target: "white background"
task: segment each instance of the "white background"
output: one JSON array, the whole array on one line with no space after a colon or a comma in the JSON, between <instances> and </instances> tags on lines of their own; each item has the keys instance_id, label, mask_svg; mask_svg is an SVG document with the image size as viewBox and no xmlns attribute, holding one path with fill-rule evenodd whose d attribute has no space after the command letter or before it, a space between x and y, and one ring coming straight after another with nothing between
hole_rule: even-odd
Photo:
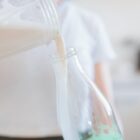
<instances>
[{"instance_id":1,"label":"white background","mask_svg":"<svg viewBox=\"0 0 140 140\"><path fill-rule=\"evenodd\" d=\"M106 24L109 31L111 35L112 38L113 36L113 39L121 39L121 37L130 36L136 36L140 35L140 30L137 29L138 26L139 28L140 22L140 1L138 0L74 0L79 3L83 6L88 8L89 9L94 11L101 15L104 20L105 24Z\"/></svg>"}]
</instances>

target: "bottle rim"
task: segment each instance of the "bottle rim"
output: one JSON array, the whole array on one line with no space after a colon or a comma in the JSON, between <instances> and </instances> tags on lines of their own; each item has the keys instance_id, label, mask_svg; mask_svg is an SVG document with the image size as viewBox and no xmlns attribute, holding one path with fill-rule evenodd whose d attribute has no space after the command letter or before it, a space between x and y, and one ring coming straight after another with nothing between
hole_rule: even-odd
<instances>
[{"instance_id":1,"label":"bottle rim","mask_svg":"<svg viewBox=\"0 0 140 140\"><path fill-rule=\"evenodd\" d=\"M54 56L51 56L51 59L54 63L57 62L63 61L68 59L72 57L77 55L77 50L74 48L70 48L66 50L66 53L64 57L60 57L57 53L57 56L52 55Z\"/></svg>"},{"instance_id":2,"label":"bottle rim","mask_svg":"<svg viewBox=\"0 0 140 140\"><path fill-rule=\"evenodd\" d=\"M72 56L77 55L77 50L74 48L70 48L67 50L66 57L68 57L68 58Z\"/></svg>"}]
</instances>

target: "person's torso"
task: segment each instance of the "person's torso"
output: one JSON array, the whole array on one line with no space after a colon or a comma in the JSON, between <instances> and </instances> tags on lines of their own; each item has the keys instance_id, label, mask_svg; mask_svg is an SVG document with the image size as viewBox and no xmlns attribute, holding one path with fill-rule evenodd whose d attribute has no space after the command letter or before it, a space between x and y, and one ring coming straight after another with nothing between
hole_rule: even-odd
<instances>
[{"instance_id":1,"label":"person's torso","mask_svg":"<svg viewBox=\"0 0 140 140\"><path fill-rule=\"evenodd\" d=\"M56 135L60 134L58 125L57 121L56 106L55 83L55 79L51 65L48 60L47 53L46 54L47 48L39 46L41 47L34 49L9 57L0 61L0 135L18 136L29 137L43 136ZM62 34L64 38L65 42L65 48L73 47L77 49L79 58L81 63L83 67L86 71L88 75L92 78L93 72L93 67L91 57L91 49L90 47L92 42L91 38L88 34L87 30L83 28L83 25L80 18L76 12L76 10L72 12L73 7L66 4L60 14L63 19L61 24Z\"/></svg>"}]
</instances>

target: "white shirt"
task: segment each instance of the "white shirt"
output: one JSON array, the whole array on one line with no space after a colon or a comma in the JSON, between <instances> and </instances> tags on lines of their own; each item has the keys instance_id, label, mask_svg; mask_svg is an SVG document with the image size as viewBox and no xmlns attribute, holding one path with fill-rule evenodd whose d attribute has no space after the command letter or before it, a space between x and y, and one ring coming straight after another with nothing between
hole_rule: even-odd
<instances>
[{"instance_id":1,"label":"white shirt","mask_svg":"<svg viewBox=\"0 0 140 140\"><path fill-rule=\"evenodd\" d=\"M59 128L57 122L56 106L55 83L53 71L51 66L46 55L47 48L43 47L39 47L4 59L0 61L0 135L12 136L21 137L38 137L54 135L59 135ZM86 71L88 75L92 78L94 76L93 69L94 64L106 60L111 59L114 55L104 28L99 18L91 13L86 12L76 7L70 3L67 2L60 6L59 12L61 21L61 29L65 42L66 48L73 47L77 49L79 58L82 65Z\"/></svg>"}]
</instances>

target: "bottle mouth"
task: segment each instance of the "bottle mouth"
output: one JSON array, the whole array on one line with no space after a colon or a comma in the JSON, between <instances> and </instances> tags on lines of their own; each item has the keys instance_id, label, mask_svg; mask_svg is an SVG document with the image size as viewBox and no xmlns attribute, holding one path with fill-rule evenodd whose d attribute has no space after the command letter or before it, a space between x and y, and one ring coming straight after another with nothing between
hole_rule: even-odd
<instances>
[{"instance_id":1,"label":"bottle mouth","mask_svg":"<svg viewBox=\"0 0 140 140\"><path fill-rule=\"evenodd\" d=\"M74 48L70 48L67 50L66 57L66 58L76 55L77 55L77 50Z\"/></svg>"},{"instance_id":2,"label":"bottle mouth","mask_svg":"<svg viewBox=\"0 0 140 140\"><path fill-rule=\"evenodd\" d=\"M77 55L77 50L74 48L69 48L68 50L67 48L65 55L64 53L64 57L62 57L58 54L51 56L50 57L52 62L53 60L54 64L56 62L58 62L66 60L76 55Z\"/></svg>"}]
</instances>

